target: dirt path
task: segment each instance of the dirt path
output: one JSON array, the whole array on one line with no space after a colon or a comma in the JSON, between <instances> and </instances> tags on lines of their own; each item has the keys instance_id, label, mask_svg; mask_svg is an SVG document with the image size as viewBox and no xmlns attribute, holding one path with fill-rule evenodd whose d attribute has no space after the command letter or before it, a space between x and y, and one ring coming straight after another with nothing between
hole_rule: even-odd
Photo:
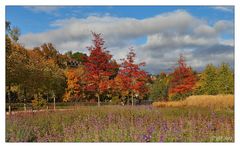
<instances>
[{"instance_id":1,"label":"dirt path","mask_svg":"<svg viewBox=\"0 0 240 148\"><path fill-rule=\"evenodd\" d=\"M19 111L12 111L11 114L14 115L18 114L31 113L47 112L53 112L60 111L64 111L75 110L73 108L69 109L71 108L67 109L54 109L56 110L52 109L50 109L46 110L48 109L38 110L33 110ZM6 112L6 115L10 115L9 112Z\"/></svg>"}]
</instances>

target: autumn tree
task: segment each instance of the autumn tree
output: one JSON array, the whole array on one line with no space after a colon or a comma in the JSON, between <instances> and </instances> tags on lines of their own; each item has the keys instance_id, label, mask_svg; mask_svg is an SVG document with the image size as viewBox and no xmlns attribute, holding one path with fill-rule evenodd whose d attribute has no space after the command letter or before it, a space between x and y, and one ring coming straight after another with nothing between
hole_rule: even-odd
<instances>
[{"instance_id":1,"label":"autumn tree","mask_svg":"<svg viewBox=\"0 0 240 148\"><path fill-rule=\"evenodd\" d=\"M57 64L59 68L64 69L67 67L67 62L69 59L66 55L59 53L52 43L45 43L43 44L39 47L35 47L35 49L39 50L41 55L43 56L45 60L49 60L49 59L53 60L55 64Z\"/></svg>"},{"instance_id":2,"label":"autumn tree","mask_svg":"<svg viewBox=\"0 0 240 148\"><path fill-rule=\"evenodd\" d=\"M11 87L17 87L19 88L17 93L20 94L20 92L19 92L25 84L26 80L27 81L29 74L27 69L27 65L29 61L27 53L27 50L21 45L18 42L20 34L20 29L11 26L11 22L7 21L6 22L6 27L5 29L6 33L5 38L6 36L6 84L8 87L7 91L8 95L9 108L9 112L11 112L11 97L10 93L11 91ZM25 97L23 100L24 100L25 103Z\"/></svg>"},{"instance_id":3,"label":"autumn tree","mask_svg":"<svg viewBox=\"0 0 240 148\"><path fill-rule=\"evenodd\" d=\"M147 73L143 70L140 69L140 67L145 65L145 63L135 64L135 59L136 55L133 49L130 49L130 51L128 54L126 59L123 59L123 61L119 70L116 80L119 86L119 88L126 96L126 94L129 95L129 93L131 97L132 107L134 103L134 97L138 97L143 98L143 97L148 91L148 87L146 86L147 80L148 82L148 77Z\"/></svg>"},{"instance_id":4,"label":"autumn tree","mask_svg":"<svg viewBox=\"0 0 240 148\"><path fill-rule=\"evenodd\" d=\"M67 80L67 84L66 91L64 97L64 101L77 101L82 100L85 96L84 87L85 89L85 83L84 79L86 71L85 70L84 66L80 65L82 66L80 66L76 68L71 68L67 69L65 73Z\"/></svg>"},{"instance_id":5,"label":"autumn tree","mask_svg":"<svg viewBox=\"0 0 240 148\"><path fill-rule=\"evenodd\" d=\"M193 89L196 83L197 79L191 68L186 65L184 57L181 54L180 57L178 61L178 67L175 68L173 74L172 72L172 77L170 83L170 87L169 91L172 97L172 98L179 99L184 99L180 97L187 97L184 95L187 95L192 92Z\"/></svg>"},{"instance_id":6,"label":"autumn tree","mask_svg":"<svg viewBox=\"0 0 240 148\"><path fill-rule=\"evenodd\" d=\"M8 93L9 111L10 113L11 111L11 97L10 93L11 91L11 87L14 86L23 85L28 77L27 71L27 67L26 66L28 62L27 52L24 48L24 47L14 41L7 35L6 36L6 82L7 88L6 92Z\"/></svg>"},{"instance_id":7,"label":"autumn tree","mask_svg":"<svg viewBox=\"0 0 240 148\"><path fill-rule=\"evenodd\" d=\"M46 95L47 102L48 102L50 97L53 99L54 105L54 109L55 107L55 101L57 96L61 97L64 93L66 84L64 83L66 82L64 73L63 69L60 68L55 58L57 54L49 54L49 56L45 55L46 51L43 50L43 48L34 48L33 50L29 50L28 52L29 56L29 65L28 63L29 77L28 84L24 86L26 86L30 89L33 94L31 95L35 95L37 99L43 99L42 95Z\"/></svg>"},{"instance_id":8,"label":"autumn tree","mask_svg":"<svg viewBox=\"0 0 240 148\"><path fill-rule=\"evenodd\" d=\"M90 54L87 58L87 62L84 63L87 72L86 75L86 83L87 81L86 87L85 87L87 91L93 92L97 98L98 102L98 106L100 106L100 96L110 88L109 84L110 78L114 73L113 72L116 67L116 65L112 63L112 55L109 54L109 51L106 51L106 49L104 46L105 41L104 40L101 35L101 34L92 33L93 37L93 43L94 45L88 48Z\"/></svg>"}]
</instances>

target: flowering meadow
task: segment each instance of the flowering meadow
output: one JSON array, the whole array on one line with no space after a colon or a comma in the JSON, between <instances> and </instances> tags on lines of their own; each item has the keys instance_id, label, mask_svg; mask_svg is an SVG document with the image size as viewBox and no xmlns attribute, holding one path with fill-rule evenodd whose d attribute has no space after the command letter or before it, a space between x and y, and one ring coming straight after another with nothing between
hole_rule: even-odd
<instances>
[{"instance_id":1,"label":"flowering meadow","mask_svg":"<svg viewBox=\"0 0 240 148\"><path fill-rule=\"evenodd\" d=\"M171 108L173 107L163 108L157 108L145 105L146 106L103 106L99 107L93 106L83 106L73 110L53 111L49 111L30 113L20 113L6 116L6 141L9 142L234 142L234 114L233 109L228 109L216 110L208 108L191 107Z\"/></svg>"}]
</instances>

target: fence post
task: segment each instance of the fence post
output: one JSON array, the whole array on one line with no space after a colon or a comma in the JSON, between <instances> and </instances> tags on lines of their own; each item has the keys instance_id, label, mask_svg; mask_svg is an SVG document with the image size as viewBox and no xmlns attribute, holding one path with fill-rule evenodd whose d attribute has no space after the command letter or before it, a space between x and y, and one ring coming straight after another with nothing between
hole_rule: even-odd
<instances>
[{"instance_id":1,"label":"fence post","mask_svg":"<svg viewBox=\"0 0 240 148\"><path fill-rule=\"evenodd\" d=\"M11 93L10 95L11 86L9 84L8 89L9 89L8 94L9 104L8 108L9 112L9 115L11 115Z\"/></svg>"}]
</instances>

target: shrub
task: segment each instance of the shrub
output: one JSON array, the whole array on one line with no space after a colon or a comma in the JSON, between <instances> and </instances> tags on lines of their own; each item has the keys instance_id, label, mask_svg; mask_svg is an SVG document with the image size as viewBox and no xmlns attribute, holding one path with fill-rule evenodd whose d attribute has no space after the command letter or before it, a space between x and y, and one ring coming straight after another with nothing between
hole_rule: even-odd
<instances>
[{"instance_id":1,"label":"shrub","mask_svg":"<svg viewBox=\"0 0 240 148\"><path fill-rule=\"evenodd\" d=\"M192 95L192 93L190 92L188 93L183 93L185 94L178 93L171 95L170 98L171 101L176 101L183 100Z\"/></svg>"},{"instance_id":2,"label":"shrub","mask_svg":"<svg viewBox=\"0 0 240 148\"><path fill-rule=\"evenodd\" d=\"M32 99L32 105L33 109L37 109L37 110L46 106L47 105L47 101L44 99L40 97L36 97L33 101Z\"/></svg>"},{"instance_id":3,"label":"shrub","mask_svg":"<svg viewBox=\"0 0 240 148\"><path fill-rule=\"evenodd\" d=\"M113 105L120 105L121 103L121 99L119 99L119 96L113 96L111 100L110 99L110 104Z\"/></svg>"}]
</instances>

